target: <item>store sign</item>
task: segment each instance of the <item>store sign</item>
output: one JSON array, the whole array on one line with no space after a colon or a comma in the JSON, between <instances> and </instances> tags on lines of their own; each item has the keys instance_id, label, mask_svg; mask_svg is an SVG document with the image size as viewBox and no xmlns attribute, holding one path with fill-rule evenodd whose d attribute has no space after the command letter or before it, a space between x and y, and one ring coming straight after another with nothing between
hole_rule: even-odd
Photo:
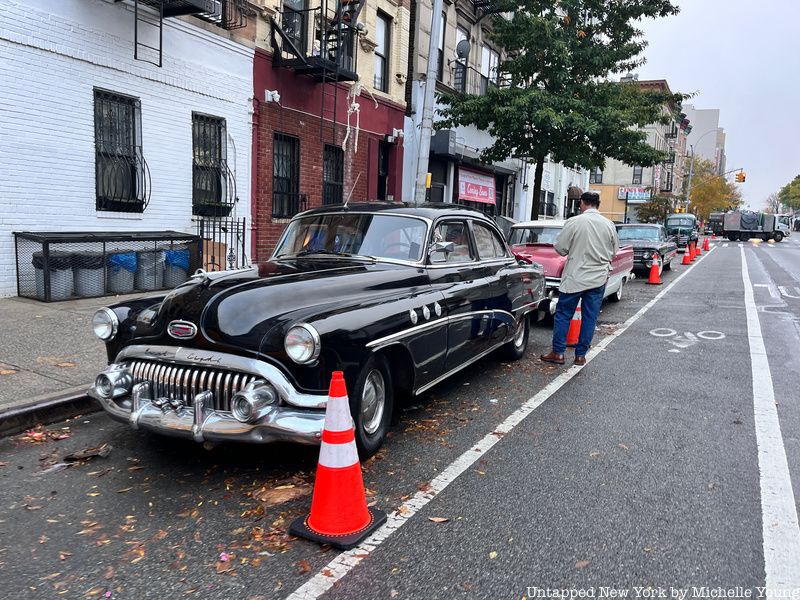
<instances>
[{"instance_id":1,"label":"store sign","mask_svg":"<svg viewBox=\"0 0 800 600\"><path fill-rule=\"evenodd\" d=\"M628 203L643 203L649 201L651 197L651 192L649 188L643 187L633 187L629 186L625 187L620 186L618 192L618 199L623 201L627 199Z\"/></svg>"},{"instance_id":2,"label":"store sign","mask_svg":"<svg viewBox=\"0 0 800 600\"><path fill-rule=\"evenodd\" d=\"M459 199L469 201L490 204L495 204L495 181L494 176L467 169L459 168Z\"/></svg>"}]
</instances>

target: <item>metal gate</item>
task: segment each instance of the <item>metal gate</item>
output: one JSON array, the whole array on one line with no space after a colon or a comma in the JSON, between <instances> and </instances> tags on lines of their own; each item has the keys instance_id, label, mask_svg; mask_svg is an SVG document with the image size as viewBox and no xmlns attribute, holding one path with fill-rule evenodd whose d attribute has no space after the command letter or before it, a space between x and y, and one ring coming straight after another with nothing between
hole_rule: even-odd
<instances>
[{"instance_id":1,"label":"metal gate","mask_svg":"<svg viewBox=\"0 0 800 600\"><path fill-rule=\"evenodd\" d=\"M201 267L207 271L216 271L246 267L248 263L246 252L246 218L222 218L194 217L194 221L197 234L200 238L201 256Z\"/></svg>"}]
</instances>

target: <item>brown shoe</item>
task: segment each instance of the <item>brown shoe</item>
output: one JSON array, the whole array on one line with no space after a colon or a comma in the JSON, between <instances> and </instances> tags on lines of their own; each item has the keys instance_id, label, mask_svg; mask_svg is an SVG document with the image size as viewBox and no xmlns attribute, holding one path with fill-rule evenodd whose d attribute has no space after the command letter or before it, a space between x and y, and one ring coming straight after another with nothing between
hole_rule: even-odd
<instances>
[{"instance_id":1,"label":"brown shoe","mask_svg":"<svg viewBox=\"0 0 800 600\"><path fill-rule=\"evenodd\" d=\"M540 355L540 360L547 362L563 365L565 362L564 355L553 352L547 353L549 354Z\"/></svg>"},{"instance_id":2,"label":"brown shoe","mask_svg":"<svg viewBox=\"0 0 800 600\"><path fill-rule=\"evenodd\" d=\"M576 356L574 360L574 364L580 366L581 366L585 365L587 361L585 356Z\"/></svg>"}]
</instances>

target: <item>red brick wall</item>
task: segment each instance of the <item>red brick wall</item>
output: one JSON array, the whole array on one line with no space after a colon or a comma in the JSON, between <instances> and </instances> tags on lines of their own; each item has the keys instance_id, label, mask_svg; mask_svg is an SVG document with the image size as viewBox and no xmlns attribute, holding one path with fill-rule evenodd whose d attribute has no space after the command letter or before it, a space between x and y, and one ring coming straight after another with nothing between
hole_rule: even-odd
<instances>
[{"instance_id":1,"label":"red brick wall","mask_svg":"<svg viewBox=\"0 0 800 600\"><path fill-rule=\"evenodd\" d=\"M253 158L255 186L253 190L254 256L257 261L266 260L271 254L288 220L272 218L273 139L276 132L294 136L299 139L300 159L299 193L308 195L308 208L321 207L323 188L323 150L325 144L343 145L347 130L346 123L349 85L340 85L336 101L336 123L335 132L331 120L333 113L333 84L326 84L325 119L321 129L322 84L284 68L273 69L270 55L257 51L254 76L255 99ZM363 95L360 99L360 130L357 137L353 126L344 149L344 198L352 191L351 202L375 201L377 194L377 144L395 129L403 129L404 107L383 101L377 107L371 98ZM397 140L390 152L390 174L387 193L399 201L401 197L402 171L402 140ZM281 96L281 103L263 102L265 90L277 90ZM351 116L351 124L355 126L355 117Z\"/></svg>"}]
</instances>

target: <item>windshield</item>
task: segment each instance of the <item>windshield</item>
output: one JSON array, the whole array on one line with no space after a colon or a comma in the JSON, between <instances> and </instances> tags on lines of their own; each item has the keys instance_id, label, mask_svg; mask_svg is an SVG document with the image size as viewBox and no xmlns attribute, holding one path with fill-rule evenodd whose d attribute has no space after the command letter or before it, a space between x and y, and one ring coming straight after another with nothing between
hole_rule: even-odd
<instances>
[{"instance_id":1,"label":"windshield","mask_svg":"<svg viewBox=\"0 0 800 600\"><path fill-rule=\"evenodd\" d=\"M620 227L618 230L618 236L619 240L659 240L659 232L658 228L652 227Z\"/></svg>"},{"instance_id":2,"label":"windshield","mask_svg":"<svg viewBox=\"0 0 800 600\"><path fill-rule=\"evenodd\" d=\"M553 244L556 238L562 229L559 227L524 227L516 228L511 229L511 236L509 242L512 245L520 244L539 243Z\"/></svg>"},{"instance_id":3,"label":"windshield","mask_svg":"<svg viewBox=\"0 0 800 600\"><path fill-rule=\"evenodd\" d=\"M693 228L695 224L695 220L691 218L685 217L668 217L667 220L667 227L678 227Z\"/></svg>"},{"instance_id":4,"label":"windshield","mask_svg":"<svg viewBox=\"0 0 800 600\"><path fill-rule=\"evenodd\" d=\"M421 258L427 227L426 223L419 219L396 215L343 213L331 213L300 218L291 222L283 239L273 254L274 258L303 255L355 255L416 261Z\"/></svg>"}]
</instances>

